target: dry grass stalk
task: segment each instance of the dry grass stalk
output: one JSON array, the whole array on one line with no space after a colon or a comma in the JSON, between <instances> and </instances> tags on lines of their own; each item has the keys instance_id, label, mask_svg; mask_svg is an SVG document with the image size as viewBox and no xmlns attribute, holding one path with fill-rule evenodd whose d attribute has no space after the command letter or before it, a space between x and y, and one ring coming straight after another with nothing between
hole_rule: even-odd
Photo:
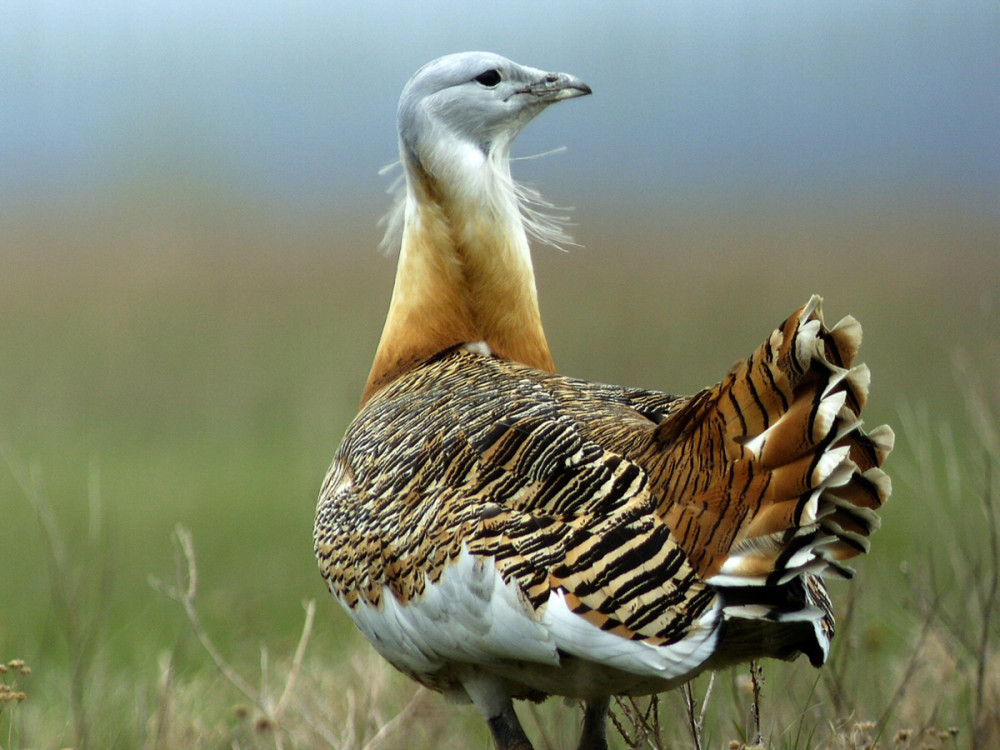
<instances>
[{"instance_id":1,"label":"dry grass stalk","mask_svg":"<svg viewBox=\"0 0 1000 750\"><path fill-rule=\"evenodd\" d=\"M665 750L662 740L662 729L660 724L659 703L660 697L655 695L646 699L644 708L640 699L630 696L616 696L614 702L618 710L610 713L611 720L619 733L630 748L648 748L652 750ZM629 722L627 727L625 721Z\"/></svg>"},{"instance_id":2,"label":"dry grass stalk","mask_svg":"<svg viewBox=\"0 0 1000 750\"><path fill-rule=\"evenodd\" d=\"M255 748L267 744L278 750L295 747L308 748L328 747L334 750L377 750L399 746L399 738L408 721L423 705L428 691L405 684L408 698L396 694L395 675L375 654L367 650L352 660L346 677L336 664L325 662L305 664L314 620L315 601L305 603L306 617L294 654L285 669L285 681L276 700L270 686L270 656L266 647L260 648L260 687L254 687L223 655L206 631L196 607L198 576L195 552L191 533L179 525L175 532L176 585L153 580L154 587L181 605L196 637L224 679L252 704L253 712L239 705L232 711L238 723L219 737L233 748ZM154 731L157 749L177 747L198 728L182 726L193 717L172 717L189 687L176 684L172 655L161 664L161 697ZM406 701L397 711L390 708L401 701Z\"/></svg>"},{"instance_id":3,"label":"dry grass stalk","mask_svg":"<svg viewBox=\"0 0 1000 750\"><path fill-rule=\"evenodd\" d=\"M688 724L696 750L703 750L703 734L707 709L715 683L717 673L713 671L710 675L699 713L695 714L695 701L691 682L687 683L682 687L685 700L686 715L688 720Z\"/></svg>"},{"instance_id":4,"label":"dry grass stalk","mask_svg":"<svg viewBox=\"0 0 1000 750\"><path fill-rule=\"evenodd\" d=\"M261 687L254 689L226 660L210 638L202 623L195 604L197 592L197 568L192 536L188 530L178 524L175 530L176 587L168 585L151 578L151 584L165 595L181 604L190 623L199 641L225 679L254 704L261 713L255 724L258 731L268 731L273 735L275 750L284 750L284 741L281 729L281 720L301 670L302 662L311 633L315 612L315 602L311 600L305 603L306 616L301 635L280 696L277 701L272 699L268 685L268 659L266 647L261 649Z\"/></svg>"},{"instance_id":5,"label":"dry grass stalk","mask_svg":"<svg viewBox=\"0 0 1000 750\"><path fill-rule=\"evenodd\" d=\"M925 410L905 410L902 414L904 432L911 443L918 468L910 474L919 477L917 491L938 501L928 505L941 516L928 519L940 528L953 531L926 561L927 571L921 579L911 578L912 595L925 622L922 632L929 630L927 661L923 693L936 696L932 711L925 705L911 712L928 718L917 732L928 732L944 700L956 704L951 710L964 706L968 716L968 746L974 748L1000 746L1000 679L990 665L997 657L998 645L997 605L1000 600L1000 530L995 499L998 489L996 466L1000 463L1000 439L998 433L1000 400L988 396L982 380L972 375L968 363L960 358L957 363L966 399L972 449L964 448L946 425L934 431ZM956 689L941 693L940 684L956 685ZM977 472L973 461L981 456L982 468ZM977 505L981 514L973 513Z\"/></svg>"},{"instance_id":6,"label":"dry grass stalk","mask_svg":"<svg viewBox=\"0 0 1000 750\"><path fill-rule=\"evenodd\" d=\"M81 552L71 554L62 534L47 495L42 490L41 470L37 464L24 465L7 445L0 443L0 453L21 491L34 511L43 532L44 548L48 564L52 605L65 638L69 657L71 661L69 687L75 745L78 750L87 750L91 743L93 707L87 699L88 686L92 683L99 649L104 639L108 604L114 578L110 556L105 554L104 533L101 523L101 499L96 461L91 460L88 484L88 543Z\"/></svg>"},{"instance_id":7,"label":"dry grass stalk","mask_svg":"<svg viewBox=\"0 0 1000 750\"><path fill-rule=\"evenodd\" d=\"M15 748L15 738L19 737L20 733L16 728L18 723L16 714L19 707L28 697L23 684L25 678L31 674L31 668L21 659L14 659L5 664L0 662L0 737L5 723L6 725L6 747ZM4 746L0 745L1 750Z\"/></svg>"}]
</instances>

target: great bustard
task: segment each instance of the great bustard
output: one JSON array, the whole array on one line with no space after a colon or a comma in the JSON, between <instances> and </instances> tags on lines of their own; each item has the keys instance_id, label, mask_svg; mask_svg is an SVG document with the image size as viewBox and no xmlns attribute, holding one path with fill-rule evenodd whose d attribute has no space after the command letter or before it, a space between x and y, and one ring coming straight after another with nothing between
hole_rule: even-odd
<instances>
[{"instance_id":1,"label":"great bustard","mask_svg":"<svg viewBox=\"0 0 1000 750\"><path fill-rule=\"evenodd\" d=\"M390 308L360 409L334 458L320 495L315 526L315 550L329 590L379 652L395 667L425 685L478 706L499 749L531 748L513 709L512 699L570 696L586 703L580 748L606 748L605 719L611 695L648 694L678 686L703 670L758 657L793 658L802 652L818 666L826 659L835 624L822 575L850 575L843 561L865 551L891 484L880 467L894 440L888 426L862 433L859 416L868 391L868 368L852 364L861 338L861 327L849 316L828 329L814 296L717 384L691 397L587 382L555 374L539 315L524 212L508 166L510 145L523 126L551 103L589 94L591 88L573 76L521 66L494 54L471 52L442 57L420 68L403 89L398 111L399 143L406 184L401 253Z\"/></svg>"}]
</instances>

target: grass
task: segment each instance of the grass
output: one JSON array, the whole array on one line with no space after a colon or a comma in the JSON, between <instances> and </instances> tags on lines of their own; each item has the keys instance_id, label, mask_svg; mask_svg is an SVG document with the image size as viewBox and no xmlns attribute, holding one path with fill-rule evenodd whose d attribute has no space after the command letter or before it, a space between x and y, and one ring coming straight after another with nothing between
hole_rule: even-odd
<instances>
[{"instance_id":1,"label":"grass","mask_svg":"<svg viewBox=\"0 0 1000 750\"><path fill-rule=\"evenodd\" d=\"M393 264L374 253L374 218L283 217L263 207L190 202L168 195L152 204L113 200L107 208L6 212L0 222L0 531L0 661L31 664L30 676L8 668L0 683L25 699L0 702L0 748L490 747L475 711L447 705L382 664L325 594L312 558L310 536L315 492L361 390L391 287ZM690 392L715 379L813 291L824 294L830 320L850 311L867 327L862 355L874 372L868 424L892 423L900 436L889 466L896 490L856 582L834 586L841 624L830 665L818 672L803 663L763 663L756 678L745 668L697 679L689 690L616 706L618 747L718 747L752 745L758 732L773 748L950 748L1000 745L998 650L998 508L1000 404L1000 232L994 221L920 208L908 211L828 210L805 216L699 214L630 216L616 210L578 210L580 250L536 253L543 312L560 369L580 377ZM572 747L580 716L551 701L518 709L540 748Z\"/></svg>"}]
</instances>

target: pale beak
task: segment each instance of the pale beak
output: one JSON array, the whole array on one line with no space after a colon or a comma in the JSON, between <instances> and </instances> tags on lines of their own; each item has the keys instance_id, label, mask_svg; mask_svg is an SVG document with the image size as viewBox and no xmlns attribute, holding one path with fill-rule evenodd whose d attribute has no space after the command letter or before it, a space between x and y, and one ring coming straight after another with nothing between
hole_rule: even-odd
<instances>
[{"instance_id":1,"label":"pale beak","mask_svg":"<svg viewBox=\"0 0 1000 750\"><path fill-rule=\"evenodd\" d=\"M516 91L515 94L529 94L541 102L549 103L591 94L592 90L589 85L574 76L563 73L547 73L542 79Z\"/></svg>"}]
</instances>

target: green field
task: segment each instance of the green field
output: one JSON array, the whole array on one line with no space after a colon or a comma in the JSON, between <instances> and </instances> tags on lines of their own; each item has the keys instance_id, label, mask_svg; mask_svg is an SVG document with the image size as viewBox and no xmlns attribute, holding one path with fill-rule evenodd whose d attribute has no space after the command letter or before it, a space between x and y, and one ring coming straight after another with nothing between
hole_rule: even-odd
<instances>
[{"instance_id":1,"label":"green field","mask_svg":"<svg viewBox=\"0 0 1000 750\"><path fill-rule=\"evenodd\" d=\"M311 554L312 517L318 485L357 403L387 304L395 264L375 252L375 215L288 216L269 207L165 196L152 200L124 199L41 211L8 207L0 217L0 660L24 659L32 673L9 669L0 679L27 697L0 704L0 748L490 747L474 710L449 706L383 666L326 594ZM535 254L543 316L557 365L568 375L687 393L716 380L814 292L824 295L828 323L849 312L866 326L862 356L874 373L867 423L894 425L898 445L888 465L896 490L856 582L832 585L845 621L830 668L818 673L806 664L765 664L761 726L772 747L861 747L877 735L881 747L986 747L1000 744L996 507L1000 487L1000 227L995 220L915 203L904 207L813 208L807 211L694 209L638 213L605 207L575 211L577 247L567 254L541 247ZM706 712L705 748L751 736L745 669L719 675ZM180 604L150 584L175 585L176 525L190 530L197 559L200 632L245 682L244 692L216 667ZM578 715L558 702L520 709L539 748L573 747ZM642 747L693 747L679 691L661 699L662 738ZM292 663L309 600L316 600L315 620L300 662Z\"/></svg>"}]
</instances>

